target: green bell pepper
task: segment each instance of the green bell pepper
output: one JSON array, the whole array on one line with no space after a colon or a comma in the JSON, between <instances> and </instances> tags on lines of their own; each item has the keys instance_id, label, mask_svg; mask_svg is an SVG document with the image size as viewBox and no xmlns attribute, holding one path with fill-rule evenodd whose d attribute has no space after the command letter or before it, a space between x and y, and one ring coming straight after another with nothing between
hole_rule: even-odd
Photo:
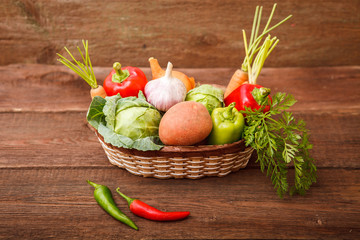
<instances>
[{"instance_id":1,"label":"green bell pepper","mask_svg":"<svg viewBox=\"0 0 360 240\"><path fill-rule=\"evenodd\" d=\"M208 143L211 145L221 145L235 142L241 139L244 127L245 121L243 116L235 107L235 103L231 103L228 107L220 108L215 108L212 113L211 116L213 124L213 128L208 138Z\"/></svg>"}]
</instances>

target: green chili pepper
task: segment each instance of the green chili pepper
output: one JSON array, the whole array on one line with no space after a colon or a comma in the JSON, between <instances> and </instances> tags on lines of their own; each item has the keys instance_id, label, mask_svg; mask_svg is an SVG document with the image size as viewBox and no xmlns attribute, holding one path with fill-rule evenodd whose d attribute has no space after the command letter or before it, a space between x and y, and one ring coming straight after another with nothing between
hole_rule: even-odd
<instances>
[{"instance_id":1,"label":"green chili pepper","mask_svg":"<svg viewBox=\"0 0 360 240\"><path fill-rule=\"evenodd\" d=\"M94 197L98 204L109 214L113 217L121 222L126 224L136 230L138 230L138 228L132 220L119 210L114 201L110 189L106 186L94 183L88 180L87 181L88 183L95 188L94 193Z\"/></svg>"},{"instance_id":2,"label":"green chili pepper","mask_svg":"<svg viewBox=\"0 0 360 240\"><path fill-rule=\"evenodd\" d=\"M235 103L231 103L228 107L220 108L215 108L211 115L213 124L213 128L210 134L208 139L208 143L212 145L221 145L235 142L241 139L241 138L245 123L243 115L235 108Z\"/></svg>"}]
</instances>

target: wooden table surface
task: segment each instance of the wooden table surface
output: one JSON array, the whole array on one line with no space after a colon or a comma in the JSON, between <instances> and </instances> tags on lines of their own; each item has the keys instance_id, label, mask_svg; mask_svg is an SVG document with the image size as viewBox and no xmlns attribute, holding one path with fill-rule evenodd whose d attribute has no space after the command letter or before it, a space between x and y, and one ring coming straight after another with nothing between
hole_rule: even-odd
<instances>
[{"instance_id":1,"label":"wooden table surface","mask_svg":"<svg viewBox=\"0 0 360 240\"><path fill-rule=\"evenodd\" d=\"M209 177L198 180L174 179L163 180L139 177L110 164L94 133L88 128L85 118L90 101L89 88L84 82L62 66L46 65L9 65L0 67L0 214L0 239L206 239L277 238L294 239L303 238L360 239L360 67L288 68L270 68L264 69L258 83L271 87L273 92L284 91L293 94L299 102L291 108L296 117L304 119L311 132L311 140L314 146L311 154L315 158L318 169L318 180L304 196L286 196L283 200L277 196L268 177L260 171L253 157L246 168L221 178ZM144 201L163 210L188 210L192 213L186 220L175 222L153 222L132 215L123 199L114 192L118 186L130 196L140 198ZM133 219L139 227L138 232L110 217L98 206L93 197L93 188L86 183L87 179L106 185L113 191L115 200L121 209ZM202 83L226 84L235 69L180 69ZM110 68L94 68L98 79L104 79ZM150 70L145 67L144 72L150 77Z\"/></svg>"}]
</instances>

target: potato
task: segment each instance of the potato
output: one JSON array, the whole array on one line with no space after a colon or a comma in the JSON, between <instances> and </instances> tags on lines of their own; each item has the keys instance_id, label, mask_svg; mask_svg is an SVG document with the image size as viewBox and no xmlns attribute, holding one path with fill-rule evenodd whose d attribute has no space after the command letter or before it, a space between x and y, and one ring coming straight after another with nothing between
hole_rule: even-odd
<instances>
[{"instance_id":1,"label":"potato","mask_svg":"<svg viewBox=\"0 0 360 240\"><path fill-rule=\"evenodd\" d=\"M212 129L212 120L210 115L208 111L204 105L200 103L191 101L185 101L177 104L173 106L165 113L160 122L159 129L159 136L161 141L166 145L175 145L180 146L193 145L202 141L209 135Z\"/></svg>"}]
</instances>

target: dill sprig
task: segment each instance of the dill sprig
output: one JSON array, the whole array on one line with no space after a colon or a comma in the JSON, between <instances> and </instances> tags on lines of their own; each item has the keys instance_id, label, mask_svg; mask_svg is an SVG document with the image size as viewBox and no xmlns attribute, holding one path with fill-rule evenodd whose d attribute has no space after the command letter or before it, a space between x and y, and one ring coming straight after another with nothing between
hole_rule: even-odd
<instances>
[{"instance_id":1,"label":"dill sprig","mask_svg":"<svg viewBox=\"0 0 360 240\"><path fill-rule=\"evenodd\" d=\"M296 101L291 94L281 93L276 93L272 99L270 111L263 113L261 109L257 110L253 110L249 108L242 112L246 114L247 125L244 130L244 137L247 145L253 147L257 152L258 157L257 161L260 165L261 171L266 173L266 175L270 177L275 189L281 198L287 191L291 195L295 193L304 194L316 180L316 168L314 159L310 157L309 150L313 148L309 141L309 132L304 121L302 120L297 121L291 112L287 111ZM295 174L294 184L289 187L287 175L289 166L292 162Z\"/></svg>"}]
</instances>

